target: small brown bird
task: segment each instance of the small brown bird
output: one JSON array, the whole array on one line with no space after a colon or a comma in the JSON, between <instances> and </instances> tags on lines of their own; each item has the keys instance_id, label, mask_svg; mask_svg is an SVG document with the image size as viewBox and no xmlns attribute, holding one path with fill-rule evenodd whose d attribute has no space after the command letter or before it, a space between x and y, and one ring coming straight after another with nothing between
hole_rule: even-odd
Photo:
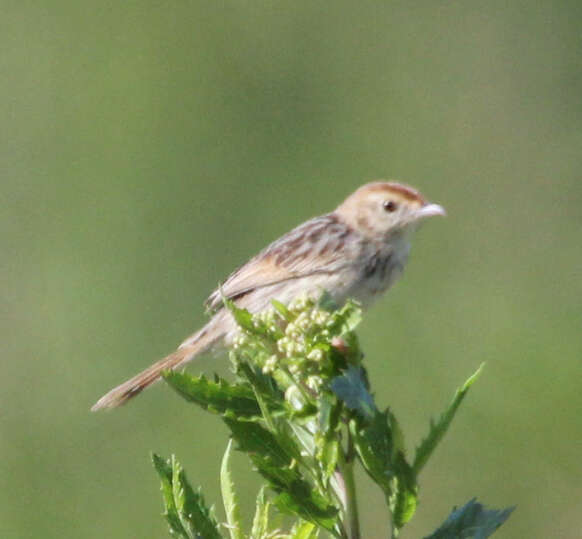
<instances>
[{"instance_id":1,"label":"small brown bird","mask_svg":"<svg viewBox=\"0 0 582 539\"><path fill-rule=\"evenodd\" d=\"M121 405L160 378L162 371L177 368L201 354L222 345L228 345L236 332L236 325L230 313L223 306L221 294L235 302L237 306L256 312L266 309L273 298L285 304L302 293L316 298L326 289L339 305L352 297L365 307L387 290L401 273L408 257L411 233L423 218L446 214L441 205L428 203L418 191L399 183L378 181L364 185L353 193L333 212L307 221L272 243L252 259L232 273L219 289L214 291L205 304L214 314L206 325L183 342L176 351L107 393L92 407L92 411Z\"/></svg>"}]
</instances>

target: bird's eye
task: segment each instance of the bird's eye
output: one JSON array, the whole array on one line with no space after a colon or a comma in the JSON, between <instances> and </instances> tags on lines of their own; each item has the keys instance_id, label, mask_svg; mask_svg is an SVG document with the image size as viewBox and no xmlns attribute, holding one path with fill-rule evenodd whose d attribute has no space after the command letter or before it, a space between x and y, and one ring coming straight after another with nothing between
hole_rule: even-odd
<instances>
[{"instance_id":1,"label":"bird's eye","mask_svg":"<svg viewBox=\"0 0 582 539\"><path fill-rule=\"evenodd\" d=\"M397 208L397 203L392 200L388 200L383 202L383 206L384 210L391 213L395 211Z\"/></svg>"}]
</instances>

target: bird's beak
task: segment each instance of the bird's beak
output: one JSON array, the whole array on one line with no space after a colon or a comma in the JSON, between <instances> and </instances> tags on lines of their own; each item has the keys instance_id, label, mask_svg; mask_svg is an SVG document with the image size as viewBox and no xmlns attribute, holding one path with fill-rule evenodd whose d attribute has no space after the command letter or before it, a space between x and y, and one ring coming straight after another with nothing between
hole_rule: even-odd
<instances>
[{"instance_id":1,"label":"bird's beak","mask_svg":"<svg viewBox=\"0 0 582 539\"><path fill-rule=\"evenodd\" d=\"M441 205L432 203L428 203L423 206L415 212L415 217L418 219L423 219L427 217L438 216L446 216L446 211Z\"/></svg>"}]
</instances>

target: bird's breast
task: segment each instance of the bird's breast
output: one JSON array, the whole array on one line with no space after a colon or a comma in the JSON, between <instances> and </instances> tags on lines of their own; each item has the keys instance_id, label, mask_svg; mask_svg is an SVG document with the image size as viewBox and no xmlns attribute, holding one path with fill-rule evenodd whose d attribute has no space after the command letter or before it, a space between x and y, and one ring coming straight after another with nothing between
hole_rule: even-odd
<instances>
[{"instance_id":1,"label":"bird's breast","mask_svg":"<svg viewBox=\"0 0 582 539\"><path fill-rule=\"evenodd\" d=\"M354 297L357 299L366 307L368 306L388 289L399 277L402 273L408 257L409 250L409 246L408 242L395 242L388 248L377 248L366 254L366 259L358 285L354 291Z\"/></svg>"}]
</instances>

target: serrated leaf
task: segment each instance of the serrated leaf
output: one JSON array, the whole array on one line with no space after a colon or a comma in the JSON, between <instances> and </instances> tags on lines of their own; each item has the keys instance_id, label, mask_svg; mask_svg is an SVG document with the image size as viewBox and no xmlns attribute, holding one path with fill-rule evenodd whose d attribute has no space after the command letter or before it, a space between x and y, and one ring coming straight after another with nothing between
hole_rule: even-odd
<instances>
[{"instance_id":1,"label":"serrated leaf","mask_svg":"<svg viewBox=\"0 0 582 539\"><path fill-rule=\"evenodd\" d=\"M222 297L225 308L230 311L238 326L242 329L253 335L263 335L266 333L264 329L254 324L252 315L248 310L237 307L234 302L224 297Z\"/></svg>"},{"instance_id":2,"label":"serrated leaf","mask_svg":"<svg viewBox=\"0 0 582 539\"><path fill-rule=\"evenodd\" d=\"M247 453L251 456L256 455L270 460L284 475L287 467L292 464L293 459L300 461L302 460L300 449L296 441L287 431L290 427L286 421L276 421L274 427L274 432L269 431L259 424L253 423L239 422L230 418L224 418L224 420L238 444L238 449Z\"/></svg>"},{"instance_id":3,"label":"serrated leaf","mask_svg":"<svg viewBox=\"0 0 582 539\"><path fill-rule=\"evenodd\" d=\"M516 507L512 507L501 510L491 509L487 509L474 498L462 507L458 509L454 508L450 515L443 524L438 529L424 539L485 539L494 533L507 519Z\"/></svg>"},{"instance_id":4,"label":"serrated leaf","mask_svg":"<svg viewBox=\"0 0 582 539\"><path fill-rule=\"evenodd\" d=\"M251 454L258 454L271 459L274 464L281 467L288 466L291 462L291 458L276 439L275 435L260 425L255 423L244 423L228 418L224 418L224 420L238 444L238 449Z\"/></svg>"},{"instance_id":5,"label":"serrated leaf","mask_svg":"<svg viewBox=\"0 0 582 539\"><path fill-rule=\"evenodd\" d=\"M416 482L416 477L412 468L407 462L402 452L398 452L393 459L392 464L394 472L394 477L391 488L392 492L388 499L392 517L392 526L397 530L403 527L412 517L416 510L418 502L418 486Z\"/></svg>"},{"instance_id":6,"label":"serrated leaf","mask_svg":"<svg viewBox=\"0 0 582 539\"><path fill-rule=\"evenodd\" d=\"M281 512L297 516L330 530L335 526L338 513L337 508L331 503L308 482L303 478L296 467L283 467L274 463L269 457L264 457L256 453L251 455L251 460L261 475L268 481L270 486L278 495L273 502Z\"/></svg>"},{"instance_id":7,"label":"serrated leaf","mask_svg":"<svg viewBox=\"0 0 582 539\"><path fill-rule=\"evenodd\" d=\"M331 388L338 398L343 401L348 408L358 413L363 417L371 420L374 416L376 409L373 399L366 387L363 371L360 367L350 365L343 375L335 377L331 382Z\"/></svg>"},{"instance_id":8,"label":"serrated leaf","mask_svg":"<svg viewBox=\"0 0 582 539\"><path fill-rule=\"evenodd\" d=\"M241 526L241 520L238 497L236 493L229 465L232 445L232 438L228 443L227 448L223 457L220 474L220 478L221 490L229 532L231 539L244 539Z\"/></svg>"},{"instance_id":9,"label":"serrated leaf","mask_svg":"<svg viewBox=\"0 0 582 539\"><path fill-rule=\"evenodd\" d=\"M256 402L261 411L261 415L272 431L274 428L274 421L271 411L276 412L284 412L285 408L285 399L284 394L277 386L273 378L262 373L260 369L245 362L240 362L238 366L238 373L249 383Z\"/></svg>"},{"instance_id":10,"label":"serrated leaf","mask_svg":"<svg viewBox=\"0 0 582 539\"><path fill-rule=\"evenodd\" d=\"M271 459L257 454L252 454L250 458L257 470L269 483L270 488L277 492L280 492L288 488L296 481L302 481L302 477L297 468L276 466Z\"/></svg>"},{"instance_id":11,"label":"serrated leaf","mask_svg":"<svg viewBox=\"0 0 582 539\"><path fill-rule=\"evenodd\" d=\"M265 490L265 486L262 486L257 496L256 505L256 509L251 532L250 539L266 539L268 534L269 514L270 502L266 499Z\"/></svg>"},{"instance_id":12,"label":"serrated leaf","mask_svg":"<svg viewBox=\"0 0 582 539\"><path fill-rule=\"evenodd\" d=\"M285 398L284 393L278 386L276 381L272 376L263 373L259 368L244 363L240 366L242 372L249 383L257 393L258 391L269 405L269 409L274 409L276 404L280 408L284 409Z\"/></svg>"},{"instance_id":13,"label":"serrated leaf","mask_svg":"<svg viewBox=\"0 0 582 539\"><path fill-rule=\"evenodd\" d=\"M355 330L357 326L361 323L362 317L362 311L360 306L350 301L348 301L344 306L340 312L341 316L342 326L340 336L351 332Z\"/></svg>"},{"instance_id":14,"label":"serrated leaf","mask_svg":"<svg viewBox=\"0 0 582 539\"><path fill-rule=\"evenodd\" d=\"M364 468L373 481L380 486L388 497L391 493L391 483L394 473L391 466L393 449L392 444L392 436L388 421L388 411L382 413L377 410L371 421L367 422L358 421L354 419L350 421L349 426L357 453Z\"/></svg>"},{"instance_id":15,"label":"serrated leaf","mask_svg":"<svg viewBox=\"0 0 582 539\"><path fill-rule=\"evenodd\" d=\"M172 478L174 498L180 519L184 527L194 533L193 537L207 539L216 539L221 538L218 528L218 524L212 514L210 509L205 505L204 499L200 491L194 492L186 478L184 470L176 458L172 455Z\"/></svg>"},{"instance_id":16,"label":"serrated leaf","mask_svg":"<svg viewBox=\"0 0 582 539\"><path fill-rule=\"evenodd\" d=\"M362 311L360 306L350 300L345 303L339 310L334 310L326 325L326 327L331 337L341 337L349 334L360 324L362 317Z\"/></svg>"},{"instance_id":17,"label":"serrated leaf","mask_svg":"<svg viewBox=\"0 0 582 539\"><path fill-rule=\"evenodd\" d=\"M167 461L154 453L152 459L154 466L161 480L161 487L165 512L163 514L169 524L171 533L181 538L190 539L188 533L184 528L181 523L173 496L172 481L172 469L170 461Z\"/></svg>"},{"instance_id":18,"label":"serrated leaf","mask_svg":"<svg viewBox=\"0 0 582 539\"><path fill-rule=\"evenodd\" d=\"M393 415L387 410L383 412L376 411L372 420L368 422L353 419L349 425L357 454L366 471L373 481L383 490L392 515L393 526L398 529L404 525L412 516L416 510L418 489L414 472L406 460L403 450L400 429Z\"/></svg>"},{"instance_id":19,"label":"serrated leaf","mask_svg":"<svg viewBox=\"0 0 582 539\"><path fill-rule=\"evenodd\" d=\"M216 382L210 381L203 376L195 377L187 373L168 371L163 374L165 381L184 398L189 401L197 404L206 410L221 414L230 414L236 417L249 419L261 417L261 411L252 389L246 385L238 384L231 384L219 377Z\"/></svg>"},{"instance_id":20,"label":"serrated leaf","mask_svg":"<svg viewBox=\"0 0 582 539\"><path fill-rule=\"evenodd\" d=\"M162 489L166 513L166 518L170 526L171 532L184 539L222 539L218 530L218 525L210 510L205 504L202 494L193 490L186 478L184 471L174 455L167 461L154 454L152 458L155 467L162 481Z\"/></svg>"},{"instance_id":21,"label":"serrated leaf","mask_svg":"<svg viewBox=\"0 0 582 539\"><path fill-rule=\"evenodd\" d=\"M274 503L282 513L298 516L323 528L329 530L333 530L338 518L338 509L327 501L327 500L311 487L309 483L301 481L294 482L284 491L283 491L275 498Z\"/></svg>"},{"instance_id":22,"label":"serrated leaf","mask_svg":"<svg viewBox=\"0 0 582 539\"><path fill-rule=\"evenodd\" d=\"M441 415L436 423L431 421L429 433L416 450L413 467L414 470L417 475L426 463L447 431L461 403L465 397L469 389L479 376L485 364L482 364L474 374L468 378L461 388L457 390L453 399L447 408Z\"/></svg>"},{"instance_id":23,"label":"serrated leaf","mask_svg":"<svg viewBox=\"0 0 582 539\"><path fill-rule=\"evenodd\" d=\"M319 493L302 476L290 455L274 434L256 423L241 423L228 418L224 418L241 450L247 452L259 472L269 482L269 486L279 494L274 502L281 511L289 514L293 514L327 529L332 529L336 521L337 509ZM293 449L300 459L300 454L295 445ZM284 443L295 443L290 437ZM276 434L279 438L282 433Z\"/></svg>"}]
</instances>

